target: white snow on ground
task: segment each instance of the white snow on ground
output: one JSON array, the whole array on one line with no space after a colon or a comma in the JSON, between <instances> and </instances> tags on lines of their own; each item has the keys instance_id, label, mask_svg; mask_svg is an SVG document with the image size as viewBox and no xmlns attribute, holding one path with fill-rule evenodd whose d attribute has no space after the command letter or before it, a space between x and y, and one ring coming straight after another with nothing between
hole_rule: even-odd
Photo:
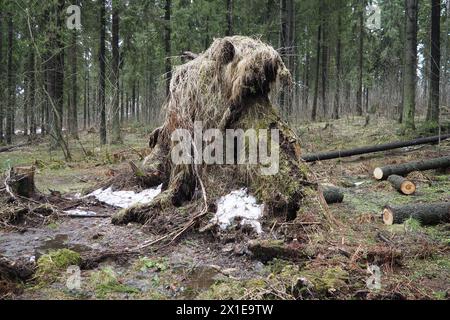
<instances>
[{"instance_id":1,"label":"white snow on ground","mask_svg":"<svg viewBox=\"0 0 450 320\"><path fill-rule=\"evenodd\" d=\"M231 192L231 193L219 199L217 206L217 212L215 216L211 221L218 224L222 230L225 230L234 222L235 218L241 218L241 225L251 225L258 234L262 233L261 223L257 220L262 216L264 209L264 205L258 205L255 197L249 195L247 189L242 189L240 190Z\"/></svg>"},{"instance_id":2,"label":"white snow on ground","mask_svg":"<svg viewBox=\"0 0 450 320\"><path fill-rule=\"evenodd\" d=\"M79 209L75 209L73 210L64 211L66 214L80 216L92 216L98 214L92 211L87 211Z\"/></svg>"},{"instance_id":3,"label":"white snow on ground","mask_svg":"<svg viewBox=\"0 0 450 320\"><path fill-rule=\"evenodd\" d=\"M86 197L92 196L101 202L105 203L109 205L125 209L133 206L139 204L147 204L153 201L154 198L162 192L162 184L156 188L145 190L139 193L135 193L134 191L114 191L110 188L106 189L100 189L95 191L87 196Z\"/></svg>"}]
</instances>

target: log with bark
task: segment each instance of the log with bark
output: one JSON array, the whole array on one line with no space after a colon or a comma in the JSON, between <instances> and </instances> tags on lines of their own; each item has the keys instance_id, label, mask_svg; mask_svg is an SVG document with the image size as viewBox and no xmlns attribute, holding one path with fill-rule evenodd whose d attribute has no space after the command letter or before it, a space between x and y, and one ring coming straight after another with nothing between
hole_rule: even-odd
<instances>
[{"instance_id":1,"label":"log with bark","mask_svg":"<svg viewBox=\"0 0 450 320\"><path fill-rule=\"evenodd\" d=\"M433 225L450 222L450 202L443 202L441 203L419 204L412 204L396 207L386 206L383 211L383 220L386 225L401 224L411 218L418 220L423 225Z\"/></svg>"},{"instance_id":2,"label":"log with bark","mask_svg":"<svg viewBox=\"0 0 450 320\"><path fill-rule=\"evenodd\" d=\"M403 177L396 175L393 175L389 176L388 180L393 187L399 192L405 195L410 195L414 194L416 190L416 186L412 181L408 180Z\"/></svg>"},{"instance_id":3,"label":"log with bark","mask_svg":"<svg viewBox=\"0 0 450 320\"><path fill-rule=\"evenodd\" d=\"M163 184L163 192L150 203L123 210L114 215L112 223L119 224L137 222L155 226L162 220L171 222L165 225L179 225L183 215L177 213L179 207L193 208L198 211L185 216L186 227L181 227L175 238L197 223L198 219L206 215L220 197L244 187L261 203L265 203L265 213L284 220L293 220L296 216L305 212L320 212L321 207L316 184L309 182L311 178L309 168L301 161L300 142L295 134L280 117L269 97L277 87L275 83L290 84L291 77L278 52L261 41L246 37L234 36L216 40L208 50L189 63L179 66L173 73L170 89L170 96L166 103L166 117L163 126L152 133L149 144L153 151L139 168L132 166L143 186L148 188ZM272 144L270 140L273 130L279 132L279 140L274 149L280 155L274 165L274 174L263 174L263 168L267 169L269 164L252 164L238 165L235 158L235 164L195 164L193 160L185 164L173 163L172 154L176 145L172 139L177 129L184 129L192 138L193 149L202 151L210 140L200 141L200 148L194 145L196 125L200 122L203 126L201 132L213 129L224 137L227 130L268 130L267 138L257 135L259 148L271 149ZM247 142L240 145L245 149L245 155L250 151ZM226 146L227 152L234 147Z\"/></svg>"},{"instance_id":4,"label":"log with bark","mask_svg":"<svg viewBox=\"0 0 450 320\"><path fill-rule=\"evenodd\" d=\"M420 145L437 143L445 140L450 138L450 134L445 135L424 138L420 138L412 140L406 141L402 141L373 146L369 146L353 149L336 151L316 153L317 154L308 154L301 157L306 162L311 162L327 160L342 158L347 157L384 151L407 147Z\"/></svg>"},{"instance_id":5,"label":"log with bark","mask_svg":"<svg viewBox=\"0 0 450 320\"><path fill-rule=\"evenodd\" d=\"M404 176L412 172L417 171L423 171L435 169L445 169L450 167L450 156L446 156L448 157L434 158L436 159L417 161L419 162L411 162L383 167L376 168L374 171L374 178L378 180L386 180L389 176L394 175Z\"/></svg>"}]
</instances>

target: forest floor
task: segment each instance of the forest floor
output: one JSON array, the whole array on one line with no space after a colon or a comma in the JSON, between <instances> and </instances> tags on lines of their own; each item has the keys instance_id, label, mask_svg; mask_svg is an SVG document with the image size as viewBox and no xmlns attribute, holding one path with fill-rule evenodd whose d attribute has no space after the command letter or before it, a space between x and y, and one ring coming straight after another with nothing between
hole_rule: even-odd
<instances>
[{"instance_id":1,"label":"forest floor","mask_svg":"<svg viewBox=\"0 0 450 320\"><path fill-rule=\"evenodd\" d=\"M84 203L90 209L105 218L73 218L53 216L38 223L23 222L18 225L0 220L0 256L16 262L37 263L35 277L6 291L7 284L0 279L0 299L269 299L449 299L450 292L450 224L423 228L417 221L411 220L402 225L385 226L380 218L383 205L450 200L450 172L411 173L410 178L416 182L418 190L415 195L407 197L399 194L386 182L377 182L372 179L373 169L378 166L450 154L450 141L438 145L428 145L312 164L312 169L319 182L333 184L342 188L345 194L344 203L328 207L338 224L330 229L307 233L306 259L295 262L278 259L263 263L251 257L244 243L237 239L224 242L204 234L189 233L177 243L156 251L150 247L136 254L127 255L101 254L111 252L121 252L152 240L152 234L138 225L113 226L109 217L118 209L95 202ZM0 167L3 172L12 165L36 165L36 187L42 192L66 198L88 189L126 169L129 161L140 161L146 152L148 130L134 125L126 130L125 145L99 148L97 134L82 133L81 143L72 141L73 162L65 162L59 152L49 153L46 141L0 154ZM346 118L338 121L301 125L296 128L306 152L332 150L375 144L403 139L396 134L396 123L383 119L375 119L366 127L364 118ZM72 264L81 264L81 289L70 290L66 285L71 275L65 269ZM369 289L366 282L371 276L367 268L374 265L380 268L380 289ZM270 225L263 228L270 233Z\"/></svg>"}]
</instances>

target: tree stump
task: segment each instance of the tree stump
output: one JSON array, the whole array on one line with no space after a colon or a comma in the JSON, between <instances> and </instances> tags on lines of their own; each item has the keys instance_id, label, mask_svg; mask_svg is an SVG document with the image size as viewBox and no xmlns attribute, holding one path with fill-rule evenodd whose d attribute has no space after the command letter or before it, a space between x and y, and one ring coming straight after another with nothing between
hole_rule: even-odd
<instances>
[{"instance_id":1,"label":"tree stump","mask_svg":"<svg viewBox=\"0 0 450 320\"><path fill-rule=\"evenodd\" d=\"M36 193L36 189L34 180L35 172L35 166L27 166L25 167L17 167L11 168L9 175L8 184L10 188L13 195L17 195L21 197L28 198L33 198Z\"/></svg>"}]
</instances>

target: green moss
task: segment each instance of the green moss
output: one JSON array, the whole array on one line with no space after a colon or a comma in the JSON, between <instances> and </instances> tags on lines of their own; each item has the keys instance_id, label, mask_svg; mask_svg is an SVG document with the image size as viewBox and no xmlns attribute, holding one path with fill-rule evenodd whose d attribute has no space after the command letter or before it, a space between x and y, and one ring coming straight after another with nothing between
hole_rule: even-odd
<instances>
[{"instance_id":1,"label":"green moss","mask_svg":"<svg viewBox=\"0 0 450 320\"><path fill-rule=\"evenodd\" d=\"M103 299L115 293L130 294L136 294L140 292L138 289L124 284L120 283L114 271L110 268L106 268L92 274L90 278L90 284L94 289L97 298Z\"/></svg>"},{"instance_id":2,"label":"green moss","mask_svg":"<svg viewBox=\"0 0 450 320\"><path fill-rule=\"evenodd\" d=\"M299 266L295 265L286 265L279 274L274 276L283 282L287 289L297 286L298 279L303 278L307 280L312 286L308 289L318 294L324 296L337 290L338 291L346 287L349 279L349 273L340 267L322 268L308 268L301 270ZM302 290L304 288L295 288L298 290Z\"/></svg>"},{"instance_id":3,"label":"green moss","mask_svg":"<svg viewBox=\"0 0 450 320\"><path fill-rule=\"evenodd\" d=\"M203 300L237 300L243 297L245 290L243 286L237 281L232 281L228 282L224 282L212 285L208 290L200 294L196 299Z\"/></svg>"},{"instance_id":4,"label":"green moss","mask_svg":"<svg viewBox=\"0 0 450 320\"><path fill-rule=\"evenodd\" d=\"M252 291L259 289L264 289L266 286L266 281L263 279L254 279L246 281L228 280L215 283L207 290L201 293L197 297L197 299L202 300L238 300L244 298L246 293L251 290Z\"/></svg>"},{"instance_id":5,"label":"green moss","mask_svg":"<svg viewBox=\"0 0 450 320\"><path fill-rule=\"evenodd\" d=\"M42 256L38 259L37 266L36 277L38 281L38 285L43 285L55 282L68 267L74 265L79 265L81 261L81 258L79 254L73 251L66 249L62 249L55 251L50 251L49 253Z\"/></svg>"}]
</instances>

